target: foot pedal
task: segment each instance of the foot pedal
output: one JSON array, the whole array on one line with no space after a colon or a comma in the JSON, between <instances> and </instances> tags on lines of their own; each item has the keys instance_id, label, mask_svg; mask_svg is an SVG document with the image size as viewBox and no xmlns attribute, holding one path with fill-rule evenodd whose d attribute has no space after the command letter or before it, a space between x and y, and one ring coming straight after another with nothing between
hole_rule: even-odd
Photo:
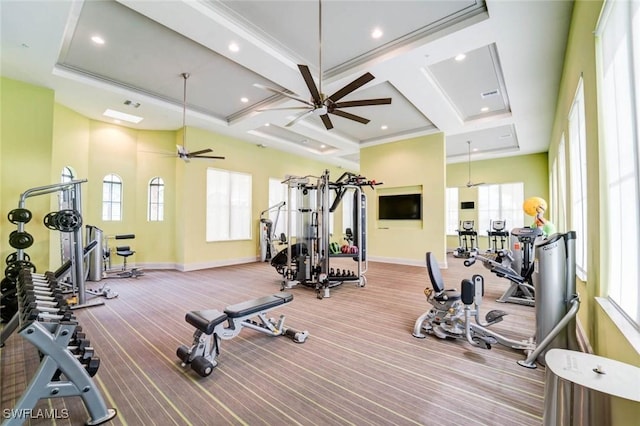
<instances>
[{"instance_id":1,"label":"foot pedal","mask_svg":"<svg viewBox=\"0 0 640 426\"><path fill-rule=\"evenodd\" d=\"M502 321L504 316L508 315L509 314L504 311L500 310L494 310L490 311L486 314L485 319L486 320L488 324L494 324L499 322Z\"/></svg>"},{"instance_id":2,"label":"foot pedal","mask_svg":"<svg viewBox=\"0 0 640 426\"><path fill-rule=\"evenodd\" d=\"M448 336L442 329L440 326L436 326L432 328L433 334L437 337L441 339L446 339Z\"/></svg>"},{"instance_id":3,"label":"foot pedal","mask_svg":"<svg viewBox=\"0 0 640 426\"><path fill-rule=\"evenodd\" d=\"M496 344L498 343L496 339L492 337L488 336L475 336L474 335L473 340L477 342L486 349L491 349L491 346Z\"/></svg>"}]
</instances>

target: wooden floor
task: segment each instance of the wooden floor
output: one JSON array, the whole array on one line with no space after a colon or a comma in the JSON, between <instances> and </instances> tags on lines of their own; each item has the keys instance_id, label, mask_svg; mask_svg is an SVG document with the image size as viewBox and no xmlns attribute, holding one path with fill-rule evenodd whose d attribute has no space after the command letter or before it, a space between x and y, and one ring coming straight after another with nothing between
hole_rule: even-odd
<instances>
[{"instance_id":1,"label":"wooden floor","mask_svg":"<svg viewBox=\"0 0 640 426\"><path fill-rule=\"evenodd\" d=\"M180 344L190 345L194 328L184 321L186 311L213 308L221 310L228 305L279 292L281 279L267 263L257 263L190 272L148 271L140 278L102 281L120 295L101 306L75 311L81 324L102 362L95 379L109 407L117 408L118 416L108 424L119 425L221 425L226 424L269 425L540 425L542 419L545 368L525 369L515 362L524 358L523 353L497 346L490 350L477 349L464 341L441 340L431 335L422 340L411 336L416 318L429 308L422 291L428 284L425 268L371 262L365 288L346 283L331 290L331 298L317 299L314 289L303 287L291 289L295 300L269 313L286 315L286 326L310 332L305 344L297 344L284 337L272 337L246 329L235 339L222 341L219 365L206 379L181 367L174 352ZM442 273L449 287L459 287L460 279L482 272L487 286L482 310L503 309L510 313L503 322L492 327L498 332L521 339L534 334L534 308L493 302L509 285L478 264L466 269L460 259L449 258L449 268ZM39 363L34 347L14 333L1 351L2 409L13 408ZM61 399L41 400L37 408L68 410L68 419L32 419L27 424L83 425L88 416L78 397Z\"/></svg>"}]
</instances>

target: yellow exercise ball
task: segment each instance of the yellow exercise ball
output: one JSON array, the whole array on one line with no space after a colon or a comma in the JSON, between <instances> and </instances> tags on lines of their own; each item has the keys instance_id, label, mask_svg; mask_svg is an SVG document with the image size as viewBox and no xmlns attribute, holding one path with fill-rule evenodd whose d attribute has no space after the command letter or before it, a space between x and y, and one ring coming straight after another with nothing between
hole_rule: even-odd
<instances>
[{"instance_id":1,"label":"yellow exercise ball","mask_svg":"<svg viewBox=\"0 0 640 426\"><path fill-rule=\"evenodd\" d=\"M524 201L523 205L523 209L526 214L530 216L535 216L539 213L539 209L542 209L543 213L547 208L547 204L545 200L539 197L531 197Z\"/></svg>"}]
</instances>

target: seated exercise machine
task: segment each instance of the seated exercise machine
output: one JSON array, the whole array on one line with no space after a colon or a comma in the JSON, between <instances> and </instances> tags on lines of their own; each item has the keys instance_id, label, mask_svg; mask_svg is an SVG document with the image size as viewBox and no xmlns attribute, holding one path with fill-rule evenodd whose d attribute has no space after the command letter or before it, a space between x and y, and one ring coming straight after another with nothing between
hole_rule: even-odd
<instances>
[{"instance_id":1,"label":"seated exercise machine","mask_svg":"<svg viewBox=\"0 0 640 426\"><path fill-rule=\"evenodd\" d=\"M443 339L449 338L466 339L470 344L489 350L493 344L499 344L515 349L524 351L527 356L525 360L517 361L519 365L529 368L536 368L536 361L544 365L544 355L548 349L555 347L573 349L578 349L575 333L575 317L580 305L579 297L575 292L575 231L564 234L555 234L535 244L538 266L534 274L534 283L539 297L536 306L536 336L521 340L511 339L489 329L488 327L502 320L506 312L493 310L487 313L484 322L480 318L480 307L482 300L484 280L481 275L474 275L471 280L463 279L461 291L445 288L437 261L432 253L426 253L427 268L432 288L425 288L425 295L432 308L417 319L414 326L413 337L425 338L427 333Z\"/></svg>"},{"instance_id":2,"label":"seated exercise machine","mask_svg":"<svg viewBox=\"0 0 640 426\"><path fill-rule=\"evenodd\" d=\"M459 239L459 247L454 250L453 255L458 258L467 258L478 251L476 244L477 238L477 232L474 228L474 220L467 220L465 221L461 221L459 228L457 231Z\"/></svg>"},{"instance_id":3,"label":"seated exercise machine","mask_svg":"<svg viewBox=\"0 0 640 426\"><path fill-rule=\"evenodd\" d=\"M73 313L66 304L58 288L58 284L51 271L41 275L35 274L24 268L19 274L17 289L19 310L17 314L19 319L18 334L30 343L39 351L41 358L39 366L25 390L13 409L4 410L5 416L4 426L15 426L24 424L29 418L39 400L58 397L80 397L89 415L86 425L98 425L113 419L117 414L116 410L107 408L99 388L91 378L98 372L100 361Z\"/></svg>"},{"instance_id":4,"label":"seated exercise machine","mask_svg":"<svg viewBox=\"0 0 640 426\"><path fill-rule=\"evenodd\" d=\"M177 350L177 356L181 362L182 367L189 365L198 374L203 377L209 376L218 363L216 359L219 354L220 339L227 340L234 338L246 327L273 336L287 336L297 343L304 343L308 335L308 331L297 331L293 329L284 327L285 318L282 314L277 322L273 319L267 319L264 314L273 309L293 301L293 295L286 293L279 293L225 307L224 313L214 309L188 312L185 317L186 322L195 327L194 339L191 347L182 344ZM257 317L258 321L251 318Z\"/></svg>"},{"instance_id":5,"label":"seated exercise machine","mask_svg":"<svg viewBox=\"0 0 640 426\"><path fill-rule=\"evenodd\" d=\"M123 258L123 267L119 270L115 270L111 268L112 250L108 245L108 241L111 237L116 240L135 239L135 234L120 234L104 238L104 244L102 252L103 260L103 278L135 278L145 274L140 268L135 268L127 269L127 258L136 253L129 245L115 247L115 254Z\"/></svg>"}]
</instances>

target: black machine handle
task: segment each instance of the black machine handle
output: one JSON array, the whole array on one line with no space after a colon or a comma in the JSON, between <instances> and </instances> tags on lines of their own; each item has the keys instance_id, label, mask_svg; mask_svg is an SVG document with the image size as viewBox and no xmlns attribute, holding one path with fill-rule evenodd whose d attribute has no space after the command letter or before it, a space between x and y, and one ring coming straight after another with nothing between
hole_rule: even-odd
<instances>
[{"instance_id":1,"label":"black machine handle","mask_svg":"<svg viewBox=\"0 0 640 426\"><path fill-rule=\"evenodd\" d=\"M122 234L118 235L115 235L114 238L117 239L135 239L135 234Z\"/></svg>"}]
</instances>

